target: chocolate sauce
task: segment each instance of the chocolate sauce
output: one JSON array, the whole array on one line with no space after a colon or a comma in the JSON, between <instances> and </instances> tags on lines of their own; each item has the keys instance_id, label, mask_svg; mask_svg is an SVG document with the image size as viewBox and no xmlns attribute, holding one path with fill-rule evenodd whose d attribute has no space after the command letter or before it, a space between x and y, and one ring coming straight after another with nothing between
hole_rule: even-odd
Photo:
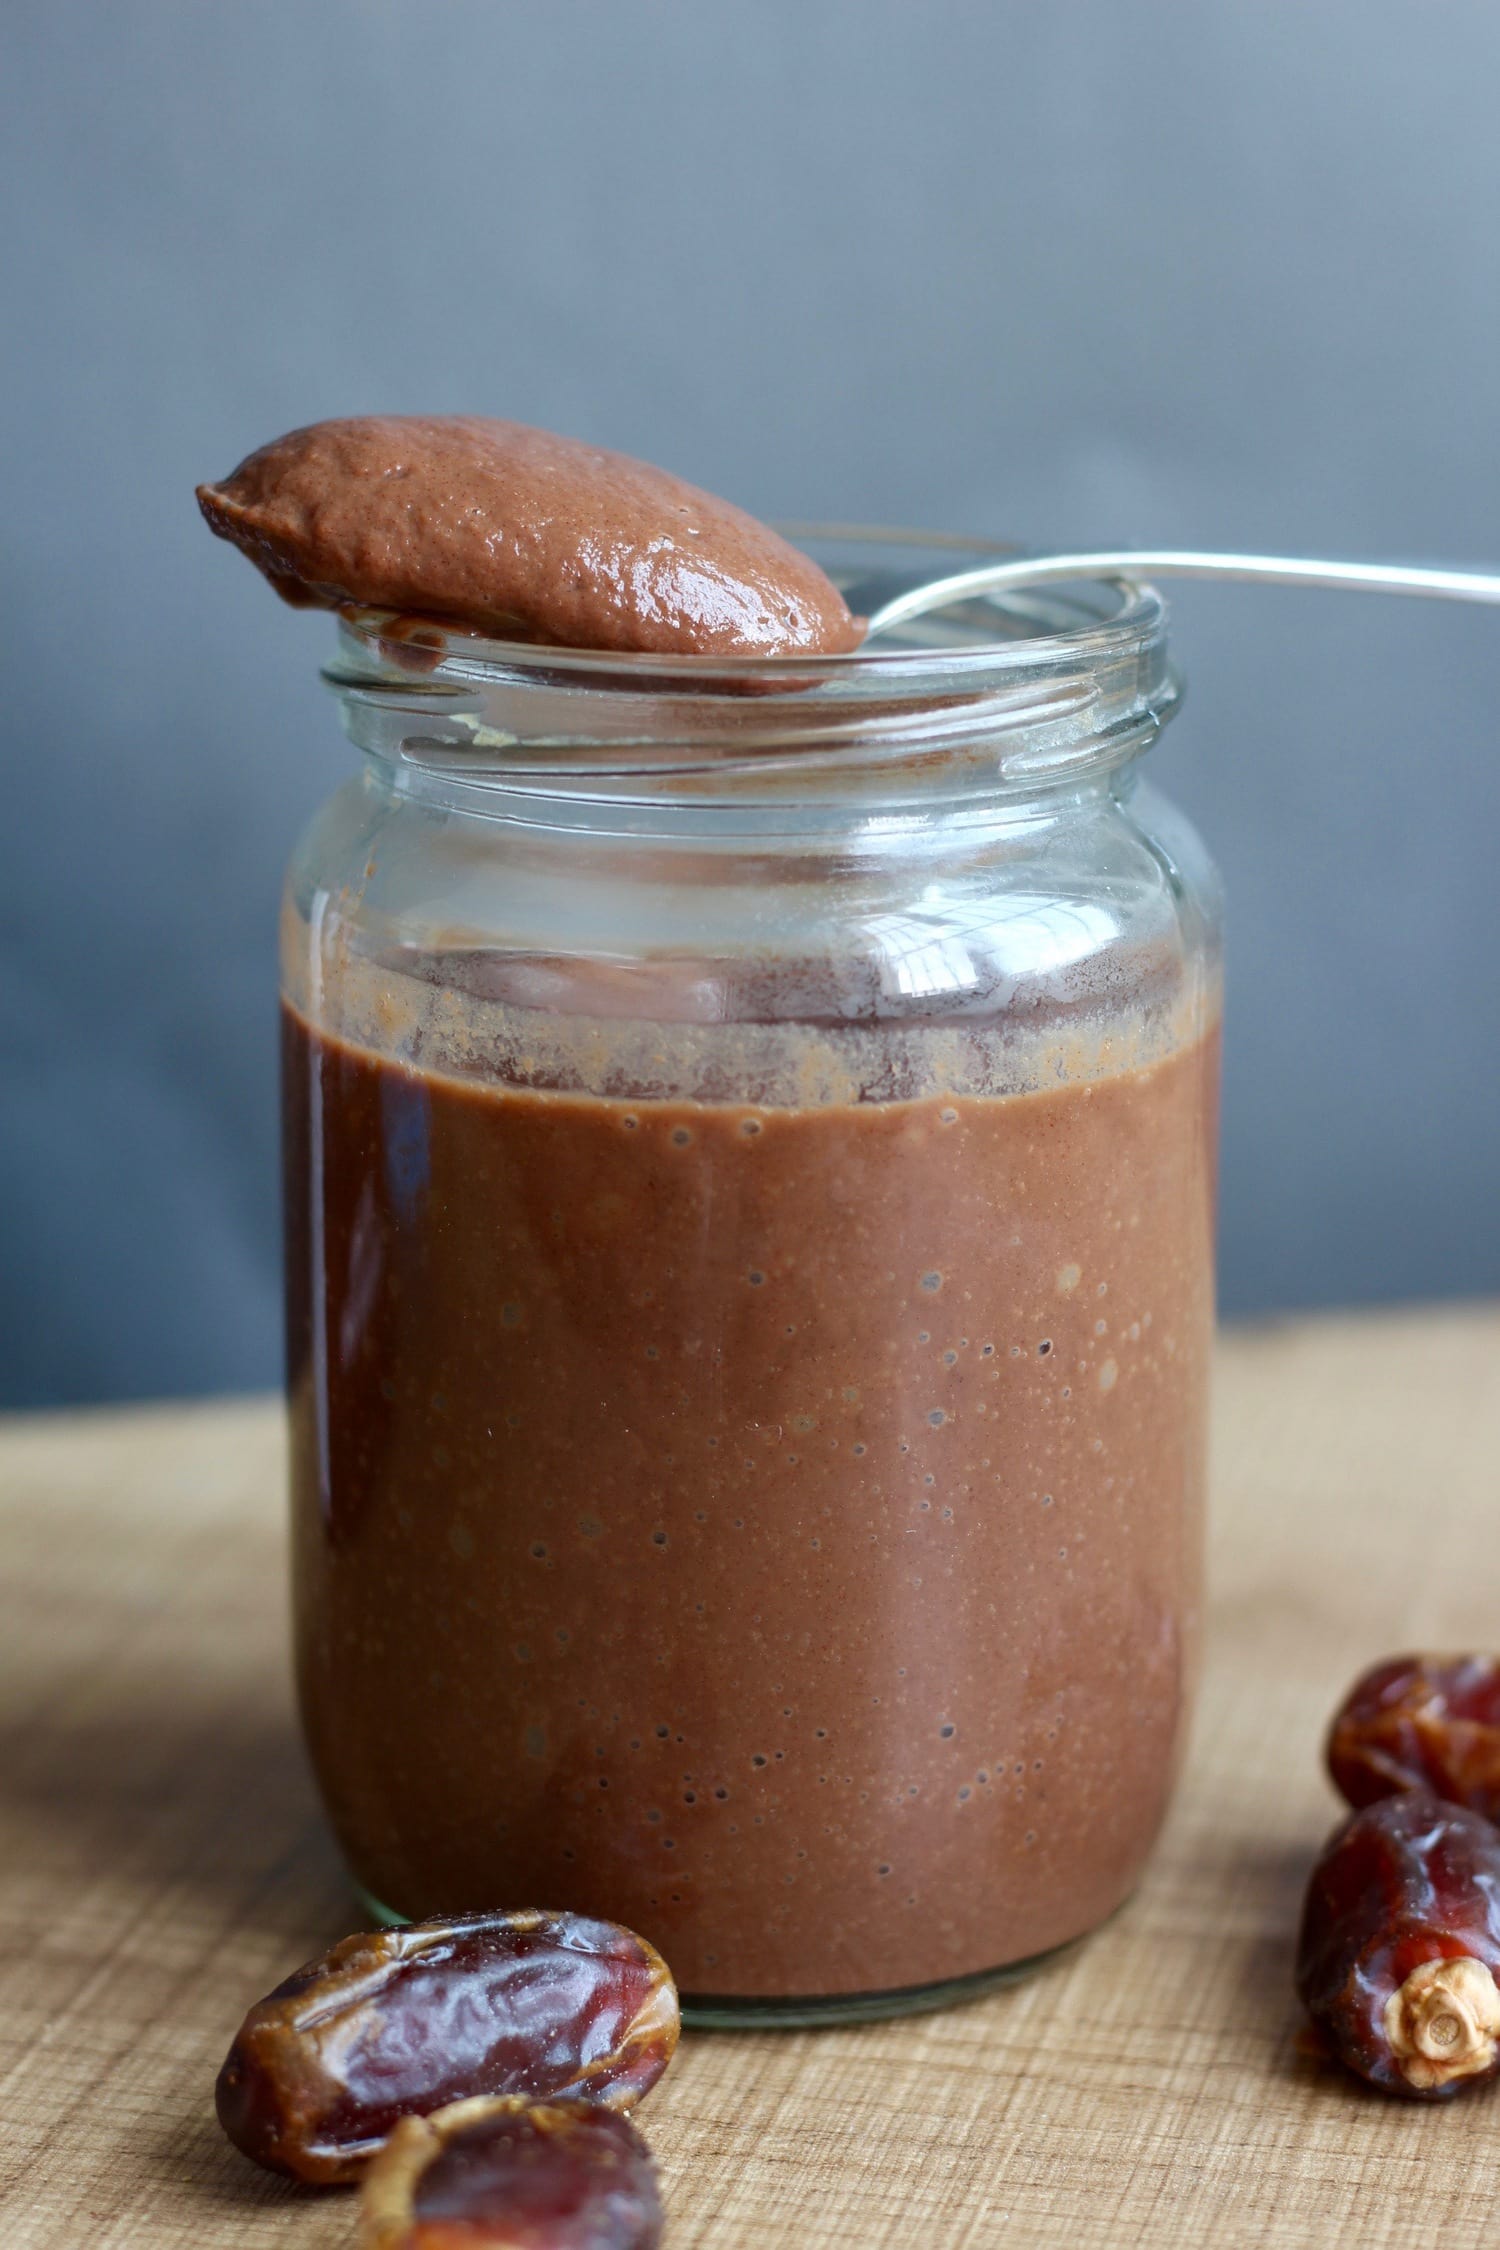
<instances>
[{"instance_id":1,"label":"chocolate sauce","mask_svg":"<svg viewBox=\"0 0 1500 2250\"><path fill-rule=\"evenodd\" d=\"M523 425L478 417L374 416L324 422L290 432L251 454L222 484L198 487L199 504L212 530L239 545L285 599L297 606L365 605L430 617L496 637L591 649L719 656L841 653L857 647L862 631L828 578L806 555L743 511L666 472L630 458Z\"/></svg>"},{"instance_id":2,"label":"chocolate sauce","mask_svg":"<svg viewBox=\"0 0 1500 2250\"><path fill-rule=\"evenodd\" d=\"M1036 1955L1091 1928L1130 1891L1161 1821L1183 1738L1198 1639L1216 1035L1138 1067L1016 1094L778 1108L542 1091L418 1069L317 1033L289 1008L284 1024L297 1659L307 1734L324 1797L355 1874L379 1902L412 1916L486 1903L557 1905L626 1922L660 1945L690 1996L850 1995L937 1983Z\"/></svg>"}]
</instances>

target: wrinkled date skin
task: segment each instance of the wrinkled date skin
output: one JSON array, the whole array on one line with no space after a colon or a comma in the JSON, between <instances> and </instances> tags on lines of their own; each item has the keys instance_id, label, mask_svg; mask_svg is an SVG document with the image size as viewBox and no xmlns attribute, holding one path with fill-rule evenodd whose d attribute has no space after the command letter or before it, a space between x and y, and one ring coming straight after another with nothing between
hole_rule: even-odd
<instances>
[{"instance_id":1,"label":"wrinkled date skin","mask_svg":"<svg viewBox=\"0 0 1500 2250\"><path fill-rule=\"evenodd\" d=\"M616 2110L631 2106L656 2082L675 2050L680 2023L676 1989L666 1964L647 1942L616 1925L565 1914L538 1911L470 1916L350 1937L291 1977L249 2011L219 2075L215 2104L224 2131L242 2152L266 2168L319 2184L356 2179L402 2117L425 2114L468 2096L520 2095L536 2100L576 2097Z\"/></svg>"},{"instance_id":2,"label":"wrinkled date skin","mask_svg":"<svg viewBox=\"0 0 1500 2250\"><path fill-rule=\"evenodd\" d=\"M539 2105L517 2099L461 2101L429 2117L403 2120L368 2174L363 2197L360 2250L654 2250L661 2238L662 2214L652 2159L643 2140L624 2115L589 2104Z\"/></svg>"},{"instance_id":3,"label":"wrinkled date skin","mask_svg":"<svg viewBox=\"0 0 1500 2250\"><path fill-rule=\"evenodd\" d=\"M1309 1879L1297 1952L1297 1989L1310 2015L1343 2063L1377 2087L1392 2093L1432 2100L1495 2073L1500 2053L1500 1831L1472 1811L1411 1790L1382 1799L1349 1817L1331 1836Z\"/></svg>"},{"instance_id":4,"label":"wrinkled date skin","mask_svg":"<svg viewBox=\"0 0 1500 2250\"><path fill-rule=\"evenodd\" d=\"M1500 1823L1500 1656L1472 1655L1457 1657L1406 1656L1385 1661L1357 1680L1331 1724L1326 1761L1333 1781L1348 1803L1357 1808L1403 1790L1424 1789Z\"/></svg>"}]
</instances>

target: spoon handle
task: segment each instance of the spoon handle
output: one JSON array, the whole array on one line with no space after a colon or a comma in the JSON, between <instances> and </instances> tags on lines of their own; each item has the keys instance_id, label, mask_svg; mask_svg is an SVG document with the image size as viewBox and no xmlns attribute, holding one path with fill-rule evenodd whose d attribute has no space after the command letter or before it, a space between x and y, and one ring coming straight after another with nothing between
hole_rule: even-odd
<instances>
[{"instance_id":1,"label":"spoon handle","mask_svg":"<svg viewBox=\"0 0 1500 2250\"><path fill-rule=\"evenodd\" d=\"M1026 558L975 568L917 587L881 606L868 622L867 639L909 619L974 595L1070 579L1176 577L1314 586L1500 604L1500 572L1465 569L1177 550L1120 550Z\"/></svg>"}]
</instances>

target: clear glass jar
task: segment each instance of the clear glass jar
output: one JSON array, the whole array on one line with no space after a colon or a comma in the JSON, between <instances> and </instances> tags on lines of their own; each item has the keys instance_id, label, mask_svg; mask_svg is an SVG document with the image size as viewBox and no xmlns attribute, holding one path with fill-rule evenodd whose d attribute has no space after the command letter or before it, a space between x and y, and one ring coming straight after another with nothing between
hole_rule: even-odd
<instances>
[{"instance_id":1,"label":"clear glass jar","mask_svg":"<svg viewBox=\"0 0 1500 2250\"><path fill-rule=\"evenodd\" d=\"M372 616L347 621L332 679L365 766L310 826L290 869L282 934L296 1655L307 1742L335 1830L372 1907L395 1917L492 1905L570 1907L635 1925L663 1949L700 2021L819 2021L925 2005L1020 1969L1099 1923L1133 1887L1163 1816L1183 1742L1198 1648L1219 1002L1217 882L1195 836L1134 771L1176 697L1158 596L1118 584L972 606L876 652L820 662L612 657L502 645ZM811 545L859 607L955 558L895 538Z\"/></svg>"}]
</instances>

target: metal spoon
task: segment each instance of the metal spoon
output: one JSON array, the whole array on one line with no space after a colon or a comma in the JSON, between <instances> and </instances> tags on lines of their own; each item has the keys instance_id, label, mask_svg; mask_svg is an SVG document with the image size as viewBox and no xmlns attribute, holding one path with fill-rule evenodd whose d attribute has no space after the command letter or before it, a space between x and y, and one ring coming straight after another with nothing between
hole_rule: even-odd
<instances>
[{"instance_id":1,"label":"metal spoon","mask_svg":"<svg viewBox=\"0 0 1500 2250\"><path fill-rule=\"evenodd\" d=\"M909 620L973 596L1074 579L1180 577L1302 585L1403 594L1500 605L1500 573L1449 568L1361 563L1178 550L1108 550L1090 553L1026 558L975 567L913 588L878 607L868 620L867 641Z\"/></svg>"}]
</instances>

